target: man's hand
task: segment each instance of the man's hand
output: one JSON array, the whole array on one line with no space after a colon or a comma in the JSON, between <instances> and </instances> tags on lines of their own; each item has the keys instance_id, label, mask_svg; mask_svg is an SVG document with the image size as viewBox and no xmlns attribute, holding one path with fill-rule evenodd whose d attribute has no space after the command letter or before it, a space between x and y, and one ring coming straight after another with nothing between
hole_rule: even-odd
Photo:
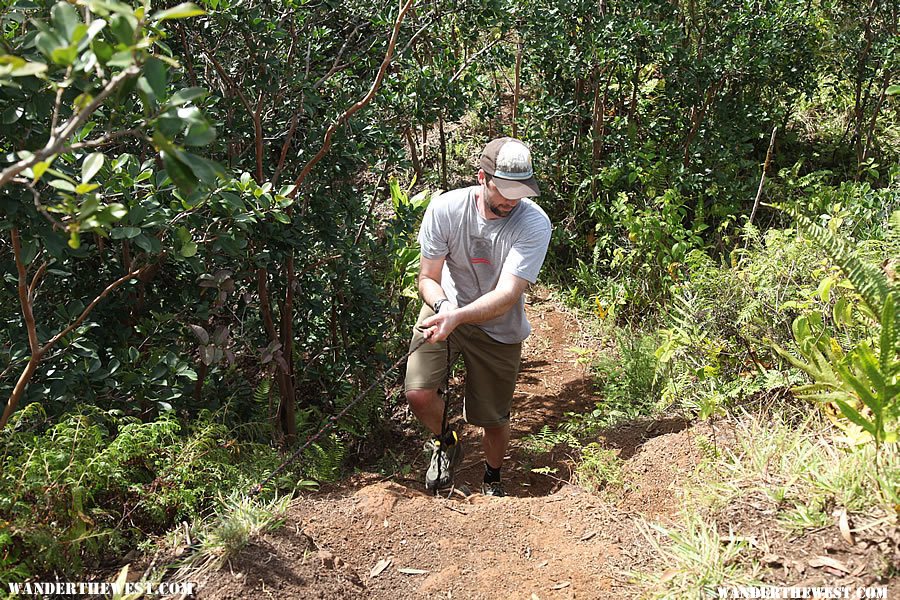
<instances>
[{"instance_id":1,"label":"man's hand","mask_svg":"<svg viewBox=\"0 0 900 600\"><path fill-rule=\"evenodd\" d=\"M455 316L457 307L449 302L445 302L441 305L439 313L424 320L421 324L425 337L429 343L434 343L445 340L461 322Z\"/></svg>"}]
</instances>

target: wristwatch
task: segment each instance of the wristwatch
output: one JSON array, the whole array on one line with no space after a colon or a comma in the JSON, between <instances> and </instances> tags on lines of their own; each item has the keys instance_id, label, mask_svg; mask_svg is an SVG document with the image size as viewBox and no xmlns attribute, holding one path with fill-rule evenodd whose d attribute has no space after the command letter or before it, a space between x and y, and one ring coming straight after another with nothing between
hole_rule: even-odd
<instances>
[{"instance_id":1,"label":"wristwatch","mask_svg":"<svg viewBox=\"0 0 900 600\"><path fill-rule=\"evenodd\" d=\"M449 298L441 298L435 302L433 306L433 310L435 314L438 314L442 305L447 302L449 302Z\"/></svg>"}]
</instances>

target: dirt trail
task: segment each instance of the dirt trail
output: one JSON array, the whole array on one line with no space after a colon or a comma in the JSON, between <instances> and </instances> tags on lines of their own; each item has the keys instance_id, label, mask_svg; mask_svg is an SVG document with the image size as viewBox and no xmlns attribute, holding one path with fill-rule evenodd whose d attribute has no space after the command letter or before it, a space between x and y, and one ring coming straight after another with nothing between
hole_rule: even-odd
<instances>
[{"instance_id":1,"label":"dirt trail","mask_svg":"<svg viewBox=\"0 0 900 600\"><path fill-rule=\"evenodd\" d=\"M626 485L616 504L561 482L568 478L569 459L564 453L543 455L541 464L556 468L558 479L532 472L531 458L519 448L522 436L559 423L567 412L588 409L597 399L588 375L570 348L578 343L577 321L553 303L536 297L527 309L535 331L526 343L512 415L513 444L503 472L509 498L455 495L440 499L427 494L419 480L425 466L420 435L406 435L399 452L414 464L410 479L362 474L320 493L307 495L294 504L284 527L256 541L203 589L199 597L216 599L264 596L303 598L363 598L386 599L426 597L455 598L636 598L628 573L651 567L645 539L638 528L639 514L666 519L678 506L676 479L696 461L681 423L637 423L610 433L605 442L626 461ZM475 430L467 427L462 432L468 452L455 481L479 489L483 460ZM453 381L454 389L461 389L461 381Z\"/></svg>"}]
</instances>

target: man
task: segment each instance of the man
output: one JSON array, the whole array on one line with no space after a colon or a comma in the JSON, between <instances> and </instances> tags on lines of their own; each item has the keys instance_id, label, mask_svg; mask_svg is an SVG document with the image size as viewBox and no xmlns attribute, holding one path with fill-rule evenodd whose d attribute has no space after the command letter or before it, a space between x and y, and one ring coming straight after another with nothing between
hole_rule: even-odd
<instances>
[{"instance_id":1,"label":"man","mask_svg":"<svg viewBox=\"0 0 900 600\"><path fill-rule=\"evenodd\" d=\"M530 149L520 141L509 137L492 140L481 154L477 185L447 192L434 199L426 211L419 235L422 257L417 289L424 302L411 342L412 348L424 338L428 341L409 357L405 384L406 396L415 415L435 436L425 444L432 454L425 479L426 489L434 490L451 484L453 469L462 458L462 446L455 431L442 431L444 405L438 390L447 378L447 343L453 360L462 353L467 371L463 414L466 421L483 429L483 447L485 458L484 493L493 496L505 496L501 482L501 468L510 438L509 415L521 354L521 343L532 331L525 315L523 293L528 285L536 281L549 244L552 224L543 210L528 198L541 193L534 177Z\"/></svg>"}]
</instances>

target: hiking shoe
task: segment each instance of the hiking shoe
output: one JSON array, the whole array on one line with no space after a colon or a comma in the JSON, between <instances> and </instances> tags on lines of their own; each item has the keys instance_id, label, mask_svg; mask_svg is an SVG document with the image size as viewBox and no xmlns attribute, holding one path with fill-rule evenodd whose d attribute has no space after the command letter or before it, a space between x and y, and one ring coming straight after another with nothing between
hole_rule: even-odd
<instances>
[{"instance_id":1,"label":"hiking shoe","mask_svg":"<svg viewBox=\"0 0 900 600\"><path fill-rule=\"evenodd\" d=\"M449 486L452 481L454 468L461 462L463 456L462 443L458 439L455 432L452 433L457 442L449 446L436 439L428 440L425 445L425 451L431 453L429 465L425 477L425 488L431 491Z\"/></svg>"},{"instance_id":2,"label":"hiking shoe","mask_svg":"<svg viewBox=\"0 0 900 600\"><path fill-rule=\"evenodd\" d=\"M483 483L482 488L482 493L487 496L500 497L504 497L507 495L503 489L501 482L497 482L487 483Z\"/></svg>"}]
</instances>

